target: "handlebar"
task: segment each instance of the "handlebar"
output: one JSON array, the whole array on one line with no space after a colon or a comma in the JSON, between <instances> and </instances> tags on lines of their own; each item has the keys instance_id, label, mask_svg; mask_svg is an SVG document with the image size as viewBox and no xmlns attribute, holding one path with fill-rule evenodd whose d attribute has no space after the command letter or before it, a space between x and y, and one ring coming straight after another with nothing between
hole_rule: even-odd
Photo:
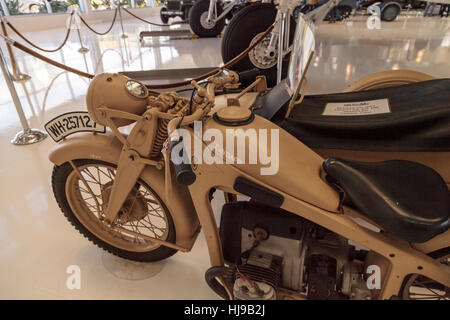
<instances>
[{"instance_id":1,"label":"handlebar","mask_svg":"<svg viewBox=\"0 0 450 320\"><path fill-rule=\"evenodd\" d=\"M170 120L167 126L168 135L170 140L170 151L174 148L179 149L176 162L172 156L172 162L174 166L176 175L176 179L178 183L183 185L188 186L194 183L196 179L196 176L192 169L189 157L185 149L182 139L178 133L177 128L191 124L195 121L202 120L205 115L208 114L211 108L214 104L215 96L215 89L222 87L229 83L236 83L239 81L239 77L237 73L232 71L228 71L225 73L221 72L207 79L208 83L207 87L205 88L201 86L194 80L190 83L196 88L197 92L194 102L198 98L203 101L197 109L192 114L185 116L177 117ZM244 73L244 77L250 76L251 74ZM178 146L181 142L182 146Z\"/></svg>"},{"instance_id":2,"label":"handlebar","mask_svg":"<svg viewBox=\"0 0 450 320\"><path fill-rule=\"evenodd\" d=\"M203 118L204 110L202 109L198 109L192 114L188 116L181 118L178 117L171 120L168 124L167 128L170 140L170 149L171 151L181 143L182 144L179 151L178 159L182 161L174 161L173 157L171 157L172 163L173 163L176 175L176 179L178 183L183 185L188 186L195 182L196 176L192 169L189 158L184 146L182 139L176 131L177 127L183 125L187 125Z\"/></svg>"},{"instance_id":3,"label":"handlebar","mask_svg":"<svg viewBox=\"0 0 450 320\"><path fill-rule=\"evenodd\" d=\"M189 158L186 152L182 139L176 140L178 141L172 140L170 143L170 149L172 150L176 147L181 143L180 153L178 155L181 160L181 163L175 163L172 156L172 163L173 163L176 175L176 179L178 183L183 185L188 186L195 182L196 176L192 169Z\"/></svg>"},{"instance_id":4,"label":"handlebar","mask_svg":"<svg viewBox=\"0 0 450 320\"><path fill-rule=\"evenodd\" d=\"M260 70L257 68L253 68L255 69L245 70L247 71L238 72L239 81L245 86L247 86L251 84L256 78L258 76L261 74Z\"/></svg>"}]
</instances>

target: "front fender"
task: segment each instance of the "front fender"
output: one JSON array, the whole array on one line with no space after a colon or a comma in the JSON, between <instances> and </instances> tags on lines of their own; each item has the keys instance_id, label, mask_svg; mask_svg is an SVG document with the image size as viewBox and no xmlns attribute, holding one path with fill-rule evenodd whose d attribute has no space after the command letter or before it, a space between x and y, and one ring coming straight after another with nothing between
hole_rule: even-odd
<instances>
[{"instance_id":1,"label":"front fender","mask_svg":"<svg viewBox=\"0 0 450 320\"><path fill-rule=\"evenodd\" d=\"M172 216L176 232L176 244L184 248L188 251L192 248L200 228L199 223L191 197L187 188L180 185L173 179L172 184L172 191L170 195L170 199L166 199L164 170L159 170L152 166L147 166L142 172L141 177L158 195L164 202L168 208ZM110 132L104 134L80 133L61 142L51 149L49 156L50 161L56 165L61 165L69 160L86 159L91 159L103 161L117 165L122 148L122 143Z\"/></svg>"}]
</instances>

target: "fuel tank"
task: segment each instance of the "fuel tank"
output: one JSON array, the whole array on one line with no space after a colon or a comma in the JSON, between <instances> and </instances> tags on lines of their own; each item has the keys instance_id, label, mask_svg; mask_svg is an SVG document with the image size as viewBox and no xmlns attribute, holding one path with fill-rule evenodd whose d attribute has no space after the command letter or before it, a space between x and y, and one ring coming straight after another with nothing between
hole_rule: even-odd
<instances>
[{"instance_id":1,"label":"fuel tank","mask_svg":"<svg viewBox=\"0 0 450 320\"><path fill-rule=\"evenodd\" d=\"M289 195L313 205L332 212L339 212L339 195L333 188L322 179L320 174L323 158L284 130L273 123L257 115L251 114L250 118L230 121L223 120L218 112L202 125L202 139L207 149L214 150L215 159L220 152L223 164L232 165L258 180Z\"/></svg>"}]
</instances>

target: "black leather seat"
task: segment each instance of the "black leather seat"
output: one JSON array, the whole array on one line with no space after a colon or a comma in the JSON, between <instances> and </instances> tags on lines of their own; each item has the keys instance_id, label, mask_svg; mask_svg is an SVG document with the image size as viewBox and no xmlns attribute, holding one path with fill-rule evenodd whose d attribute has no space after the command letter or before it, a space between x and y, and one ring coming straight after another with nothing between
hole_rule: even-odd
<instances>
[{"instance_id":1,"label":"black leather seat","mask_svg":"<svg viewBox=\"0 0 450 320\"><path fill-rule=\"evenodd\" d=\"M430 168L418 163L401 160L397 160L368 163L357 162L333 158L329 158L322 164L327 176L327 180L343 189L347 197L360 212L381 226L384 230L408 241L417 243L424 242L447 230L450 224L450 193L445 182L437 172Z\"/></svg>"},{"instance_id":2,"label":"black leather seat","mask_svg":"<svg viewBox=\"0 0 450 320\"><path fill-rule=\"evenodd\" d=\"M278 86L274 88L266 95L255 101L256 113L272 121L312 148L388 151L450 151L450 79L437 79L392 87L356 92L313 95L307 95L302 102L293 109L288 119L284 119L290 96ZM388 102L390 113L352 116L324 115L324 110L329 103L352 103L382 99ZM285 104L281 109L276 109L277 101ZM285 82L280 84L286 86Z\"/></svg>"}]
</instances>

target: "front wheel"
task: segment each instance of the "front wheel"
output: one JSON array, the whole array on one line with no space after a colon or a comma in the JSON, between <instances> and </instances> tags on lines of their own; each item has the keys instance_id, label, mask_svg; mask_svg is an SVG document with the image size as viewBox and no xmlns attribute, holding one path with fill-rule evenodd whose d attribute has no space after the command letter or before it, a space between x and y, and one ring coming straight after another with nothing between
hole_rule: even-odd
<instances>
[{"instance_id":1,"label":"front wheel","mask_svg":"<svg viewBox=\"0 0 450 320\"><path fill-rule=\"evenodd\" d=\"M145 181L139 179L131 191L124 203L114 222L110 225L105 222L105 209L107 205L116 173L116 165L104 162L92 160L77 160L73 162L77 170L73 168L71 164L67 162L60 166L55 166L53 170L52 181L53 190L57 203L66 217L79 232L99 247L113 254L129 260L148 262L162 260L174 254L176 250L151 242L147 237L156 238L174 243L176 238L175 228L170 212L162 200Z\"/></svg>"},{"instance_id":2,"label":"front wheel","mask_svg":"<svg viewBox=\"0 0 450 320\"><path fill-rule=\"evenodd\" d=\"M191 29L197 36L202 37L215 37L221 33L225 26L225 19L222 19L216 22L208 22L209 0L200 0L195 2L190 11L189 16L189 22ZM222 5L216 2L216 14L215 18L220 15L223 11Z\"/></svg>"}]
</instances>

